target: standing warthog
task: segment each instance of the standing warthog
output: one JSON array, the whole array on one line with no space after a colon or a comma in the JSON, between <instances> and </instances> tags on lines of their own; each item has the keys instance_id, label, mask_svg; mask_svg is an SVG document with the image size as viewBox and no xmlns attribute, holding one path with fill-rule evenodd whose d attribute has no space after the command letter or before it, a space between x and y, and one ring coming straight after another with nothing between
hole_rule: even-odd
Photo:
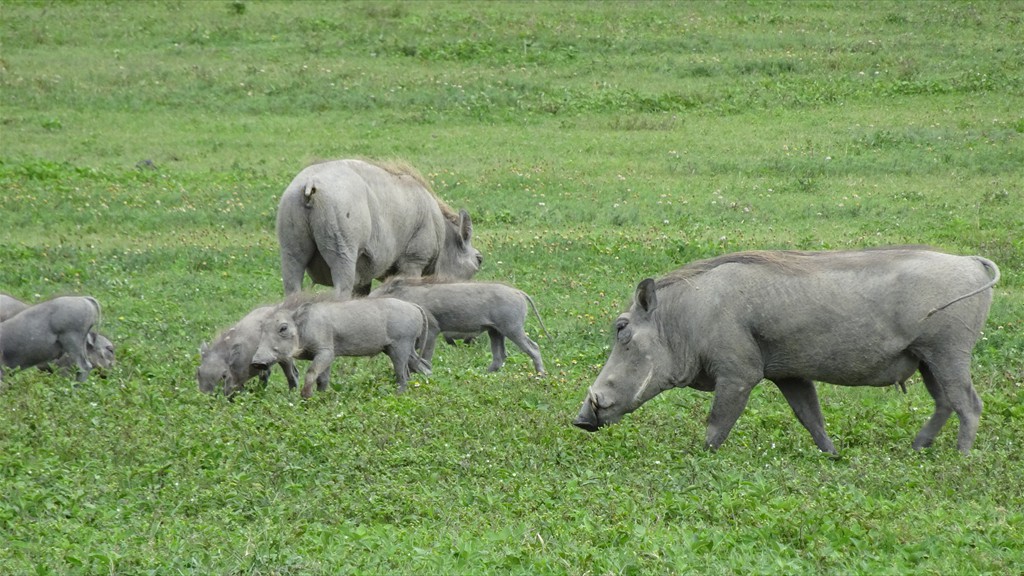
<instances>
[{"instance_id":1,"label":"standing warthog","mask_svg":"<svg viewBox=\"0 0 1024 576\"><path fill-rule=\"evenodd\" d=\"M458 334L462 337L487 331L491 342L492 358L488 371L496 371L502 367L507 357L505 338L509 339L531 358L537 372L543 374L544 370L539 348L526 334L524 327L528 303L542 328L546 330L533 301L525 292L499 283L477 282L449 282L430 277L420 278L393 278L384 283L372 293L372 297L392 297L417 304L426 310L430 319L430 329L421 355L428 361L432 360L438 334L442 332Z\"/></svg>"},{"instance_id":2,"label":"standing warthog","mask_svg":"<svg viewBox=\"0 0 1024 576\"><path fill-rule=\"evenodd\" d=\"M115 348L113 342L105 336L96 332L90 332L86 340L87 357L94 368L108 369L115 364ZM7 320L23 310L27 309L30 305L9 295L0 293L0 322ZM67 353L56 360L55 365L65 376L69 376L76 367L75 362ZM48 362L38 366L41 370L53 372L53 368Z\"/></svg>"},{"instance_id":3,"label":"standing warthog","mask_svg":"<svg viewBox=\"0 0 1024 576\"><path fill-rule=\"evenodd\" d=\"M57 360L66 353L78 369L78 381L85 381L94 365L88 359L87 340L94 337L89 334L101 315L99 303L93 297L62 296L32 305L8 319L0 323L0 366L23 368L44 365Z\"/></svg>"},{"instance_id":4,"label":"standing warthog","mask_svg":"<svg viewBox=\"0 0 1024 576\"><path fill-rule=\"evenodd\" d=\"M431 366L416 353L427 333L428 321L426 312L417 305L391 298L342 300L300 294L289 297L263 321L258 348L250 361L259 369L292 357L312 361L305 374L301 393L304 398L310 398L314 382L319 392L328 389L331 364L336 356L371 356L382 352L387 354L393 363L399 394L406 390L410 370L429 375Z\"/></svg>"},{"instance_id":5,"label":"standing warthog","mask_svg":"<svg viewBox=\"0 0 1024 576\"><path fill-rule=\"evenodd\" d=\"M336 160L312 165L301 171L286 188L279 203L276 228L281 252L281 273L286 295L300 292L305 271L314 283L333 287L340 298L368 294L373 279L382 280L392 275L417 276L436 273L462 279L471 278L479 269L483 257L471 246L472 226L469 215L463 210L457 214L430 191L424 179L409 167L387 167L358 160Z\"/></svg>"},{"instance_id":6,"label":"standing warthog","mask_svg":"<svg viewBox=\"0 0 1024 576\"><path fill-rule=\"evenodd\" d=\"M210 344L204 343L200 347L201 361L196 373L199 390L205 393L213 393L218 385L222 385L224 395L229 396L244 388L245 383L257 375L265 386L270 374L270 369L259 369L253 366L252 359L257 349L261 333L262 322L270 316L275 308L267 306L255 309L242 318L238 323L221 333ZM291 357L278 361L291 390L297 386L298 371Z\"/></svg>"},{"instance_id":7,"label":"standing warthog","mask_svg":"<svg viewBox=\"0 0 1024 576\"><path fill-rule=\"evenodd\" d=\"M615 322L616 340L608 361L589 390L574 424L590 432L616 421L666 389L687 386L714 393L705 444L716 449L725 440L745 406L752 388L763 378L776 384L821 451L836 453L827 433L814 385L815 380L848 386L885 386L903 382L918 370L935 403L935 411L913 441L914 449L928 447L953 411L960 419L958 448L968 454L976 434L983 403L973 389L970 372L971 351L985 322L999 271L993 262L977 256L954 256L922 248L895 247L884 249L830 252L742 252L691 263L657 280L645 279L638 285L631 307Z\"/></svg>"}]
</instances>

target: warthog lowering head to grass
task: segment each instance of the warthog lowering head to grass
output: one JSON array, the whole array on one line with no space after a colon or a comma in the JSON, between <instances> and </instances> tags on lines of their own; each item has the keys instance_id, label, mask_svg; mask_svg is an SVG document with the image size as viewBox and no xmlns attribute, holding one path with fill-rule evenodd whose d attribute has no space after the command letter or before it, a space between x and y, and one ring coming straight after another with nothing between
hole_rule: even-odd
<instances>
[{"instance_id":1,"label":"warthog lowering head to grass","mask_svg":"<svg viewBox=\"0 0 1024 576\"><path fill-rule=\"evenodd\" d=\"M311 397L314 382L319 392L328 389L331 364L336 356L371 356L382 352L388 355L393 364L399 394L406 390L410 370L429 375L431 366L416 353L427 333L428 325L427 314L419 306L393 298L363 299L340 301L333 297L316 297L300 293L285 300L263 321L259 343L251 362L259 369L288 358L312 360L305 374L301 393L304 398Z\"/></svg>"},{"instance_id":2,"label":"warthog lowering head to grass","mask_svg":"<svg viewBox=\"0 0 1024 576\"><path fill-rule=\"evenodd\" d=\"M56 361L66 354L77 369L78 381L85 381L93 367L87 351L87 341L96 337L89 335L100 316L100 304L92 297L64 296L55 298L32 305L0 323L0 365L10 367L25 368L45 365Z\"/></svg>"},{"instance_id":3,"label":"warthog lowering head to grass","mask_svg":"<svg viewBox=\"0 0 1024 576\"><path fill-rule=\"evenodd\" d=\"M609 359L590 388L574 424L590 432L614 422L663 391L679 386L714 392L705 444L714 449L722 444L744 408L753 387L763 379L774 381L821 451L835 453L835 447L826 432L814 380L847 386L886 386L903 382L918 371L935 402L935 411L913 441L914 449L928 447L953 411L959 416L958 449L967 454L976 436L982 402L973 388L970 371L972 350L987 317L998 269L990 260L975 256L956 256L919 248L895 248L855 251L823 252L742 252L694 262L659 279L644 279L637 287L631 308L615 321L616 340Z\"/></svg>"},{"instance_id":4,"label":"warthog lowering head to grass","mask_svg":"<svg viewBox=\"0 0 1024 576\"><path fill-rule=\"evenodd\" d=\"M269 378L270 368L261 369L252 365L252 359L259 345L262 323L274 311L273 307L268 306L254 309L233 326L221 333L209 344L204 343L200 348L201 362L196 374L199 390L205 393L212 393L221 385L225 395L230 396L243 389L246 382L257 376L265 386ZM297 386L297 369L292 359L288 357L277 361L284 373L290 389Z\"/></svg>"},{"instance_id":5,"label":"warthog lowering head to grass","mask_svg":"<svg viewBox=\"0 0 1024 576\"><path fill-rule=\"evenodd\" d=\"M115 365L115 347L112 341L104 335L97 332L90 332L86 340L86 349L88 359L94 368L107 369ZM0 293L0 322L7 320L23 310L27 309L30 305L9 295ZM62 375L69 376L75 371L77 367L74 360L67 354L63 354L53 363ZM37 366L42 370L52 372L55 368L48 363Z\"/></svg>"},{"instance_id":6,"label":"warthog lowering head to grass","mask_svg":"<svg viewBox=\"0 0 1024 576\"><path fill-rule=\"evenodd\" d=\"M282 278L286 295L300 292L306 271L314 283L333 286L339 298L368 294L373 279L382 280L393 275L413 276L440 274L462 279L471 278L479 269L483 257L471 246L472 227L470 216L463 210L457 214L431 192L424 179L408 166L391 167L355 160L337 160L312 165L301 171L286 188L279 203L276 226L280 249Z\"/></svg>"},{"instance_id":7,"label":"warthog lowering head to grass","mask_svg":"<svg viewBox=\"0 0 1024 576\"><path fill-rule=\"evenodd\" d=\"M500 283L478 282L449 282L430 277L420 278L393 278L384 283L372 293L372 297L390 297L412 302L421 306L427 311L431 320L423 355L429 362L432 358L438 333L478 334L483 331L488 331L492 350L492 362L487 370L496 371L502 367L507 357L505 338L510 339L531 358L537 372L543 374L544 370L539 348L526 334L524 326L529 304L542 328L545 328L533 301L525 292Z\"/></svg>"}]
</instances>

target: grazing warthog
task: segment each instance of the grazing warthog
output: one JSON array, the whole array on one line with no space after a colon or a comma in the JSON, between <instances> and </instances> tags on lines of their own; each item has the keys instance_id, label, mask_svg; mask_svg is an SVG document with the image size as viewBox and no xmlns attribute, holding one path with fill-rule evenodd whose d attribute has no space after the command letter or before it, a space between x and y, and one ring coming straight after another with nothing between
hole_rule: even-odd
<instances>
[{"instance_id":1,"label":"grazing warthog","mask_svg":"<svg viewBox=\"0 0 1024 576\"><path fill-rule=\"evenodd\" d=\"M371 296L396 298L417 304L427 310L431 323L422 355L428 362L432 359L438 334L442 332L457 334L462 337L487 332L491 341L492 359L487 371L496 371L502 367L507 357L505 338L509 339L531 358L537 372L543 374L544 370L539 348L526 334L524 326L529 304L542 328L546 330L533 301L525 292L503 284L483 282L450 282L431 277L418 278L392 278L376 289Z\"/></svg>"},{"instance_id":2,"label":"grazing warthog","mask_svg":"<svg viewBox=\"0 0 1024 576\"><path fill-rule=\"evenodd\" d=\"M463 210L457 214L435 195L421 176L408 166L384 166L357 160L336 160L312 165L301 171L286 188L279 203L276 226L280 249L282 278L286 295L300 292L305 271L314 283L331 286L340 298L368 294L373 280L382 280L393 275L418 276L425 274L439 274L469 280L479 269L483 257L471 246L472 226L469 215Z\"/></svg>"},{"instance_id":3,"label":"grazing warthog","mask_svg":"<svg viewBox=\"0 0 1024 576\"><path fill-rule=\"evenodd\" d=\"M115 365L115 348L113 343L105 336L97 332L90 332L87 337L86 344L87 357L94 368L107 369ZM55 363L57 368L63 375L68 376L75 370L76 364L69 354L63 354ZM48 364L39 368L50 372Z\"/></svg>"},{"instance_id":4,"label":"grazing warthog","mask_svg":"<svg viewBox=\"0 0 1024 576\"><path fill-rule=\"evenodd\" d=\"M106 369L112 367L115 363L115 347L111 340L105 336L96 332L90 332L86 342L87 357L94 368ZM9 295L0 293L0 322L14 316L21 311L27 309L30 305ZM75 362L67 353L56 360L55 365L65 376L69 376L76 367ZM41 370L53 372L53 368L48 362L39 366Z\"/></svg>"},{"instance_id":5,"label":"grazing warthog","mask_svg":"<svg viewBox=\"0 0 1024 576\"><path fill-rule=\"evenodd\" d=\"M426 312L414 304L391 298L347 300L312 296L300 293L289 297L263 321L258 348L250 361L259 369L292 357L312 361L307 369L301 394L305 398L311 397L314 382L319 392L328 389L331 364L336 356L371 356L382 352L387 354L393 363L399 394L406 390L410 370L429 375L431 366L415 352L427 335L428 321Z\"/></svg>"},{"instance_id":6,"label":"grazing warthog","mask_svg":"<svg viewBox=\"0 0 1024 576\"><path fill-rule=\"evenodd\" d=\"M752 388L765 378L778 387L821 451L835 453L834 445L826 432L813 380L848 386L885 386L902 383L918 370L937 407L912 443L915 449L928 447L953 411L959 418L958 448L968 454L976 435L982 403L972 386L970 371L972 349L985 322L999 271L993 262L977 256L956 256L916 247L828 252L741 252L691 263L657 280L646 279L638 284L631 307L615 321L616 341L607 362L589 390L574 424L590 432L616 421L666 389L687 386L714 393L705 444L714 449L723 443L745 406Z\"/></svg>"},{"instance_id":7,"label":"grazing warthog","mask_svg":"<svg viewBox=\"0 0 1024 576\"><path fill-rule=\"evenodd\" d=\"M0 323L0 365L10 367L25 368L44 365L57 360L64 354L68 355L78 370L78 381L85 381L94 365L88 360L87 341L94 326L100 319L100 305L93 297L62 296L32 305L8 319Z\"/></svg>"},{"instance_id":8,"label":"grazing warthog","mask_svg":"<svg viewBox=\"0 0 1024 576\"><path fill-rule=\"evenodd\" d=\"M244 388L245 383L258 376L264 386L269 378L270 370L254 367L251 361L257 350L261 333L262 322L270 316L274 309L271 305L255 309L242 318L238 323L221 333L210 344L204 343L200 347L201 361L196 373L199 391L211 394L220 385L225 395L230 396ZM298 372L293 360L289 357L278 361L291 390L297 386Z\"/></svg>"}]
</instances>

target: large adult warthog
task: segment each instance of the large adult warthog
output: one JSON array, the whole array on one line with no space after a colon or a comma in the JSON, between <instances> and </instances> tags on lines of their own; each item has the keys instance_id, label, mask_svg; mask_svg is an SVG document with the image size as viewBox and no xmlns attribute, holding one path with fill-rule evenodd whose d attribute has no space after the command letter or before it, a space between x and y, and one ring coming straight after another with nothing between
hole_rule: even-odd
<instances>
[{"instance_id":1,"label":"large adult warthog","mask_svg":"<svg viewBox=\"0 0 1024 576\"><path fill-rule=\"evenodd\" d=\"M411 168L379 165L357 160L337 160L311 165L297 175L282 194L277 215L277 232L281 253L281 273L286 295L300 292L305 271L314 283L333 287L340 298L368 294L373 280L398 275L414 277L422 275L437 274L459 279L469 279L478 271L483 257L471 246L472 221L465 210L456 213L431 192L424 179Z\"/></svg>"},{"instance_id":2,"label":"large adult warthog","mask_svg":"<svg viewBox=\"0 0 1024 576\"><path fill-rule=\"evenodd\" d=\"M663 391L678 386L714 392L705 445L716 449L726 438L744 408L753 387L762 379L774 381L821 451L836 452L826 431L813 380L848 386L885 386L903 382L918 370L937 407L912 444L915 449L928 447L953 411L959 416L958 448L968 454L976 434L983 403L973 389L970 372L971 352L986 319L999 270L993 262L977 256L954 256L923 248L896 247L887 249L828 252L744 252L693 262L657 280L645 279L637 287L631 307L615 321L616 339L609 359L588 392L574 424L590 432L614 422Z\"/></svg>"}]
</instances>

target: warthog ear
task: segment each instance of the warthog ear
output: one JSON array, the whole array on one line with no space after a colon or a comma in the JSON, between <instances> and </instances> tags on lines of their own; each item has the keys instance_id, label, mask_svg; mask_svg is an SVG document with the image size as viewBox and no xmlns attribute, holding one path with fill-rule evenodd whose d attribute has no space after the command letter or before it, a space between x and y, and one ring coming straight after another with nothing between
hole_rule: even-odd
<instances>
[{"instance_id":1,"label":"warthog ear","mask_svg":"<svg viewBox=\"0 0 1024 576\"><path fill-rule=\"evenodd\" d=\"M472 234L472 224L470 216L465 209L460 209L459 234L461 239L464 243L468 243L470 241Z\"/></svg>"},{"instance_id":2,"label":"warthog ear","mask_svg":"<svg viewBox=\"0 0 1024 576\"><path fill-rule=\"evenodd\" d=\"M290 319L294 325L305 324L309 314L313 302L306 302L297 307L292 313Z\"/></svg>"},{"instance_id":3,"label":"warthog ear","mask_svg":"<svg viewBox=\"0 0 1024 576\"><path fill-rule=\"evenodd\" d=\"M229 366L233 366L239 359L241 351L241 342L235 342L230 348L228 354L227 362Z\"/></svg>"},{"instance_id":4,"label":"warthog ear","mask_svg":"<svg viewBox=\"0 0 1024 576\"><path fill-rule=\"evenodd\" d=\"M657 302L655 282L652 278L647 278L640 282L637 287L635 295L635 302L641 311L648 315L657 307Z\"/></svg>"}]
</instances>

